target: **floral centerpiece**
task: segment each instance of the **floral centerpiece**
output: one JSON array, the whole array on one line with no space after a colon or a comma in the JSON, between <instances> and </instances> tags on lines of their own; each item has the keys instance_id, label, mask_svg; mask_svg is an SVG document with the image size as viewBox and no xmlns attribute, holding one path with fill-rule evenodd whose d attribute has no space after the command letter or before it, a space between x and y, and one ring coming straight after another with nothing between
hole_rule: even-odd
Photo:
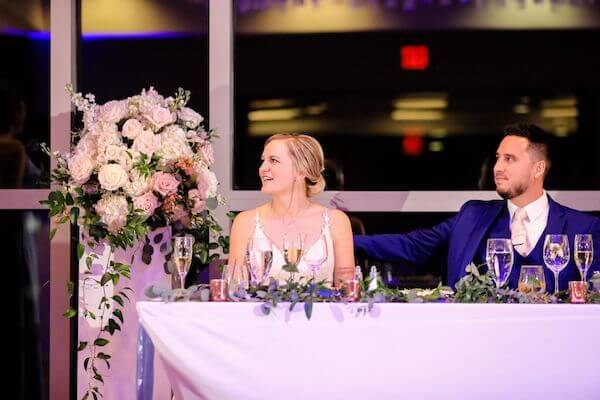
<instances>
[{"instance_id":1,"label":"floral centerpiece","mask_svg":"<svg viewBox=\"0 0 600 400\"><path fill-rule=\"evenodd\" d=\"M165 98L152 88L132 97L97 105L92 94L74 93L71 86L66 86L73 103L82 115L82 130L72 133L72 149L68 154L53 153L44 145L44 150L57 160L51 179L57 189L50 193L45 203L54 222L60 224L69 222L81 226L83 242L92 247L97 243L109 244L111 251L132 247L137 243L143 245L142 261L150 265L153 249L146 234L159 227L170 226L174 233L184 232L195 235L194 255L197 261L205 265L219 254L209 257L209 251L221 247L227 252L228 239L221 235L221 228L210 212L225 201L217 192L218 182L210 168L215 161L211 142L216 136L213 131L207 131L202 127L203 117L187 106L191 93L180 88L175 96ZM83 364L90 378L90 385L85 397L94 398L100 395L99 385L104 382L98 363L101 359L110 368L110 355L98 349L109 343L108 335L113 335L123 322L123 313L128 287L112 297L116 304L109 307L107 297L103 296L97 309L83 309L83 318L101 319L99 334L93 343L79 342L79 350L89 349L90 354ZM120 278L131 278L131 266L110 260L97 283L103 287L109 282L116 284ZM86 279L94 279L91 270L93 254L86 258ZM76 250L80 259L84 253L84 245L79 243ZM76 311L70 308L64 315L71 317L76 315ZM170 251L168 244L160 248L166 255ZM55 236L56 228L49 235Z\"/></svg>"}]
</instances>

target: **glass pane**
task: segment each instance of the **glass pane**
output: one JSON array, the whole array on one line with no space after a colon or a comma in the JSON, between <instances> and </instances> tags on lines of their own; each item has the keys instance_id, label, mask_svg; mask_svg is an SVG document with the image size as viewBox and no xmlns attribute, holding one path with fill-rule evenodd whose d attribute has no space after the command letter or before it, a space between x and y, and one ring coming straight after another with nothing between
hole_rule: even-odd
<instances>
[{"instance_id":1,"label":"glass pane","mask_svg":"<svg viewBox=\"0 0 600 400\"><path fill-rule=\"evenodd\" d=\"M0 2L0 52L3 56L0 71L0 188L31 188L48 187L49 158L40 151L40 143L49 143L50 131L49 123L50 107L49 100L50 44L49 23L50 19L49 8L49 0L40 1Z\"/></svg>"},{"instance_id":2,"label":"glass pane","mask_svg":"<svg viewBox=\"0 0 600 400\"><path fill-rule=\"evenodd\" d=\"M503 128L506 124L525 122L538 124L550 133L550 143L558 150L546 186L550 189L600 189L600 161L594 154L599 145L600 109L600 55L593 44L600 40L600 15L595 7L561 5L543 21L535 16L550 5L543 2L537 12L531 4L519 10L508 0L504 9L491 3L484 9L477 8L475 3L443 7L431 2L429 9L415 2L411 11L401 6L411 2L384 2L336 1L302 2L282 1L261 7L243 7L247 2L236 1L235 64L235 145L234 185L240 189L258 189L259 185L256 169L264 140L271 134L282 132L306 132L317 137L323 145L328 163L329 189L364 190L471 190L492 188L488 164L493 158ZM520 17L516 23L496 23L509 14Z\"/></svg>"},{"instance_id":3,"label":"glass pane","mask_svg":"<svg viewBox=\"0 0 600 400\"><path fill-rule=\"evenodd\" d=\"M110 100L121 99L138 94L143 89L152 86L165 97L173 95L179 86L192 92L190 106L206 118L208 113L208 1L160 0L122 2L117 0L82 0L81 5L82 38L79 71L79 92L93 92L96 96L96 102L100 104Z\"/></svg>"},{"instance_id":4,"label":"glass pane","mask_svg":"<svg viewBox=\"0 0 600 400\"><path fill-rule=\"evenodd\" d=\"M10 276L5 283L5 289L10 293L6 297L11 299L11 306L16 312L8 314L13 316L11 321L7 321L6 325L11 327L10 333L15 335L14 342L18 344L18 353L11 366L19 375L19 386L18 391L23 399L45 399L49 397L48 385L49 379L49 327L50 305L50 252L48 211L30 211L0 210L0 226L11 235L5 235L0 244L0 254L2 254L2 262Z\"/></svg>"}]
</instances>

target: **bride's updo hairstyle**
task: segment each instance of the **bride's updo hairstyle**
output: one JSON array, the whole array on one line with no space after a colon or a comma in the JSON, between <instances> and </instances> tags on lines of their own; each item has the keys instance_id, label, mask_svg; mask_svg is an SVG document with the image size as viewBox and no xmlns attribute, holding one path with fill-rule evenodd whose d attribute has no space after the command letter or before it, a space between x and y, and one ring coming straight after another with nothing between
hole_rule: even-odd
<instances>
[{"instance_id":1,"label":"bride's updo hairstyle","mask_svg":"<svg viewBox=\"0 0 600 400\"><path fill-rule=\"evenodd\" d=\"M325 180L323 176L324 166L324 154L320 143L314 138L308 135L292 133L274 134L266 140L265 146L271 142L277 140L284 140L286 144L291 158L292 158L296 171L305 176L306 189L306 193L309 197L317 195L323 191L325 187Z\"/></svg>"}]
</instances>

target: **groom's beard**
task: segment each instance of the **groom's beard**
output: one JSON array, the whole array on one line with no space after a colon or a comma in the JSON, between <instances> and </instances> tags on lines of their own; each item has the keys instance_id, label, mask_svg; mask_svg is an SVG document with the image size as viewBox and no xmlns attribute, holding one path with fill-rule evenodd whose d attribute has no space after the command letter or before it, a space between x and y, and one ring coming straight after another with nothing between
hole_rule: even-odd
<instances>
[{"instance_id":1,"label":"groom's beard","mask_svg":"<svg viewBox=\"0 0 600 400\"><path fill-rule=\"evenodd\" d=\"M496 190L499 195L504 199L511 199L519 196L524 193L527 189L527 186L524 184L519 184L514 187L504 190L500 190L497 186Z\"/></svg>"}]
</instances>

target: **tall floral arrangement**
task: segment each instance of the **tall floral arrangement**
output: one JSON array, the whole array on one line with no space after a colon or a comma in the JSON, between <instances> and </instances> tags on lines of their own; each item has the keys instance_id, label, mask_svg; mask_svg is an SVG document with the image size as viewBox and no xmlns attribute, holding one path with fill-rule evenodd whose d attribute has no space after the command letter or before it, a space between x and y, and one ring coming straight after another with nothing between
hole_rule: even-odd
<instances>
[{"instance_id":1,"label":"tall floral arrangement","mask_svg":"<svg viewBox=\"0 0 600 400\"><path fill-rule=\"evenodd\" d=\"M224 200L218 193L218 180L210 168L215 162L212 143L216 133L203 129L203 116L187 106L191 93L180 88L174 97L163 97L153 87L127 99L110 101L102 105L96 104L94 95L75 93L71 86L66 86L72 101L82 118L81 129L72 133L72 150L67 153L52 152L44 145L45 151L57 160L51 176L56 188L43 203L48 205L51 218L58 224L70 222L81 226L85 243L93 247L97 243L107 243L112 249L133 247L136 243L142 244L142 260L149 265L153 250L146 235L158 227L170 226L174 232L190 233L197 237L193 256L204 265L219 254L209 257L209 251L221 247L227 252L228 240L221 233L221 228L211 213ZM112 297L115 306L110 306L107 296L101 298L98 310L82 310L85 318L101 319L101 329L93 343L80 342L79 350L89 349L90 353L83 364L90 377L90 385L85 397L94 398L101 394L98 386L104 382L98 364L101 360L110 367L110 355L99 349L109 343L108 335L113 335L123 322L123 298L127 299L127 287ZM125 264L109 261L100 279L94 279L91 269L94 256L86 256L87 269L83 274L103 287L110 282L116 285L122 277L131 278L131 267ZM84 245L80 242L77 246L78 258L83 257ZM70 308L65 315L69 317L76 315L76 311ZM52 229L51 238L57 230Z\"/></svg>"}]
</instances>

